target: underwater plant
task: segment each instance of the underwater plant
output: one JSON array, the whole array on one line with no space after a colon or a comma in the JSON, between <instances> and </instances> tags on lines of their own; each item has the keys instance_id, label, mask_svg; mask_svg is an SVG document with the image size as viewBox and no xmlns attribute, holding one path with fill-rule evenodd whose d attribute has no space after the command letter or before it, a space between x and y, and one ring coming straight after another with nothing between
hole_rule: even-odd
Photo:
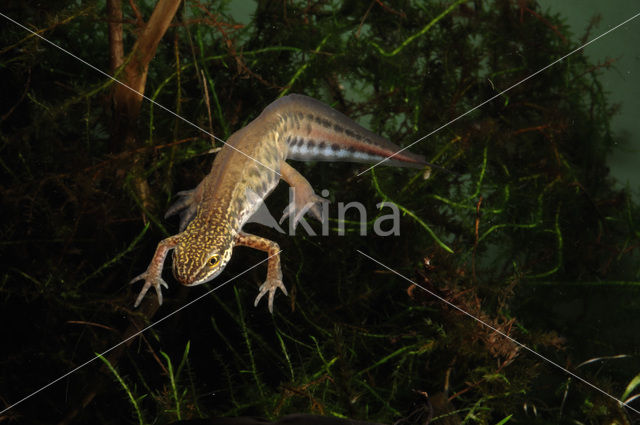
<instances>
[{"instance_id":1,"label":"underwater plant","mask_svg":"<svg viewBox=\"0 0 640 425\"><path fill-rule=\"evenodd\" d=\"M271 420L296 411L391 424L403 417L418 423L638 423L638 416L606 393L638 410L638 249L638 207L629 188L618 190L609 176L606 159L618 140L609 125L617 107L610 105L598 75L607 64L590 63L560 17L544 12L534 1L258 1L254 11L240 20L226 1L110 1L102 2L50 2L44 7L14 1L2 9L0 34L0 102L1 326L0 409L0 421L37 422L161 423L210 416L261 416ZM201 289L186 290L171 279L167 302L159 309L152 297L137 310L132 307L136 290L126 284L145 267L158 241L176 232L179 222L161 218L178 193L195 187L209 171L214 153L233 132L245 126L273 101L289 93L301 93L323 101L383 137L420 154L441 168L406 170L339 163L295 164L318 192L325 188L329 202L329 232L310 220L315 236L303 231L291 236L251 222L247 230L276 241L283 251L282 270L290 297L276 297L274 313L252 307L256 289L264 280L264 253L239 249L220 277ZM398 234L380 235L372 230L386 212L377 208L384 201L400 211ZM493 331L500 331L596 386L599 392ZM267 201L270 211L281 211L288 203L287 189L281 184ZM339 212L338 207L352 202L363 204L366 219L354 209ZM134 85L144 99L105 74Z\"/></svg>"}]
</instances>

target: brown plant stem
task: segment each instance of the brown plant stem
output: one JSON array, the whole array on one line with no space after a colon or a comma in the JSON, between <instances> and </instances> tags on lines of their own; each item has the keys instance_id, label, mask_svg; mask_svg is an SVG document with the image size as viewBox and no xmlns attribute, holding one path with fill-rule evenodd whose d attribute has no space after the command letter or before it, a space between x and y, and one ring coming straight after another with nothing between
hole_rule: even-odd
<instances>
[{"instance_id":1,"label":"brown plant stem","mask_svg":"<svg viewBox=\"0 0 640 425\"><path fill-rule=\"evenodd\" d=\"M180 4L180 0L159 0L152 14L135 43L130 54L130 58L122 71L120 80L123 84L116 85L112 95L112 103L114 114L114 127L111 139L111 150L116 153L125 150L135 150L138 146L136 135L137 122L142 102L150 63L155 55L159 43L166 32ZM133 176L133 189L146 211L153 210L153 203L150 196L151 191L147 181L143 176L142 156L136 155L133 160L133 164L129 169ZM121 42L121 26L120 29L120 38L111 32L117 33L117 28L110 28L110 40L116 43ZM110 46L111 53L119 51L117 46ZM116 7L120 1L112 0L111 7ZM117 11L110 10L112 14L117 15Z\"/></svg>"}]
</instances>

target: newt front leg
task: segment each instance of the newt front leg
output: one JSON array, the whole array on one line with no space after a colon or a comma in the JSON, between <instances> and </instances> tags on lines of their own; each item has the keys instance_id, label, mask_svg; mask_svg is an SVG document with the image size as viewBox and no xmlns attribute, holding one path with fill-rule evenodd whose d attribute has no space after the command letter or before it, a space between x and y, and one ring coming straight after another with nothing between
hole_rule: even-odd
<instances>
[{"instance_id":1,"label":"newt front leg","mask_svg":"<svg viewBox=\"0 0 640 425\"><path fill-rule=\"evenodd\" d=\"M254 302L254 306L257 306L260 300L267 292L269 293L268 302L269 311L273 314L273 303L275 294L278 288L282 290L285 295L289 295L282 281L282 273L280 263L280 249L277 243L258 236L241 232L236 235L235 245L245 246L266 252L269 256L268 261L268 269L266 281L260 286L259 293Z\"/></svg>"},{"instance_id":2,"label":"newt front leg","mask_svg":"<svg viewBox=\"0 0 640 425\"><path fill-rule=\"evenodd\" d=\"M169 251L176 247L181 234L178 234L162 240L158 245L154 255L146 271L133 279L129 283L131 284L140 280L144 280L145 283L140 293L135 302L134 307L138 307L147 292L152 285L155 289L158 297L158 304L161 305L163 300L161 289L162 286L168 288L167 284L162 278L162 271L165 259Z\"/></svg>"}]
</instances>

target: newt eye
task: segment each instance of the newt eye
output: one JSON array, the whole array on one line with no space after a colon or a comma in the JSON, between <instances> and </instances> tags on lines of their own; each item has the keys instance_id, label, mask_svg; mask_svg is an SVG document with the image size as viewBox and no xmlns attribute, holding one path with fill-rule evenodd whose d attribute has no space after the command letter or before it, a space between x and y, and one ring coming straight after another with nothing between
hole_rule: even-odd
<instances>
[{"instance_id":1,"label":"newt eye","mask_svg":"<svg viewBox=\"0 0 640 425\"><path fill-rule=\"evenodd\" d=\"M208 261L210 267L216 267L220 263L220 259L218 255L213 255L215 256L210 257Z\"/></svg>"}]
</instances>

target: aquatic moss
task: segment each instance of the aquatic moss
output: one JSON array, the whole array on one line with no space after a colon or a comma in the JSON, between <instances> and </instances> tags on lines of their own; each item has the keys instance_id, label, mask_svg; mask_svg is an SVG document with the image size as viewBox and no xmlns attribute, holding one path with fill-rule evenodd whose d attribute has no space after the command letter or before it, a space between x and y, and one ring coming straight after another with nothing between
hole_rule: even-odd
<instances>
[{"instance_id":1,"label":"aquatic moss","mask_svg":"<svg viewBox=\"0 0 640 425\"><path fill-rule=\"evenodd\" d=\"M277 298L275 316L252 306L256 286L265 278L261 267L151 330L110 371L89 365L66 381L71 393L50 389L8 412L11 417L52 422L80 404L86 383L107 376L90 408L80 409L78 420L120 423L145 418L158 422L203 415L260 415L272 418L296 411L390 422L426 403L417 390L431 395L435 424L454 418L471 424L505 421L591 423L627 415L615 403L513 345L427 293L359 254L357 248L400 272L419 285L571 369L584 360L637 350L638 337L625 330L637 327L637 211L628 191L614 190L604 162L615 141L608 124L613 112L598 80L598 68L578 52L410 148L450 171L433 169L429 180L419 171L379 168L357 177L351 164L295 164L318 191L328 189L333 216L338 202L360 201L368 207L369 235L360 237L357 224L346 224L346 236L338 236L334 221L328 237L287 236L253 225L248 229L278 241L283 250L283 272L292 296ZM0 397L9 404L119 341L130 319L138 317L131 307L135 291L125 283L145 268L159 239L176 231L176 223L160 218L178 190L193 188L210 168L212 140L196 129L145 101L136 125L137 148L123 150L113 137L112 82L10 23L0 29L1 114L2 322L20 324L3 328ZM145 94L223 139L249 121L278 96L294 91L321 99L402 146L425 136L577 47L559 16L547 16L532 2L492 2L259 2L248 26L237 24L225 2L186 2L163 39L149 72ZM43 31L42 35L100 68L108 69L106 18L101 4L77 7L54 2L44 11L21 3L6 13ZM613 395L622 394L637 371L624 358L599 370L580 365L575 371ZM403 210L400 237L380 238L370 233L378 202L395 201ZM217 285L264 258L264 254L240 249ZM179 290L172 281L161 316L204 289ZM138 30L136 14L125 4L125 45L131 48ZM267 202L274 213L286 205L286 190L280 187ZM146 18L152 10L152 2L140 2L139 13ZM143 176L131 171L135 161L143 161ZM140 178L147 183L151 193L140 193Z\"/></svg>"}]
</instances>

